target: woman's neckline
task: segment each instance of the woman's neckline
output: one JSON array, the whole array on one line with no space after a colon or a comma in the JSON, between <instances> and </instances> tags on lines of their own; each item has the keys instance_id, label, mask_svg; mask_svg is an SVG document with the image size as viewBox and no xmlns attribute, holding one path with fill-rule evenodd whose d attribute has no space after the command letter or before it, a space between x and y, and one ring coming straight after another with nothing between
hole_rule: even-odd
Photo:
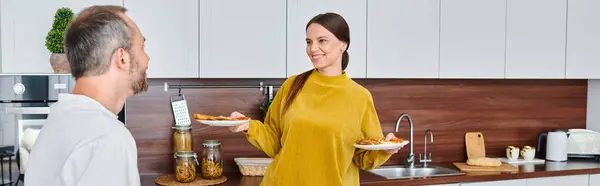
<instances>
[{"instance_id":1,"label":"woman's neckline","mask_svg":"<svg viewBox=\"0 0 600 186\"><path fill-rule=\"evenodd\" d=\"M337 75L329 76L324 74L320 72L316 69L313 69L312 74L311 76L314 77L315 80L326 84L330 84L334 85L346 82L348 79L346 72L342 70L341 74Z\"/></svg>"}]
</instances>

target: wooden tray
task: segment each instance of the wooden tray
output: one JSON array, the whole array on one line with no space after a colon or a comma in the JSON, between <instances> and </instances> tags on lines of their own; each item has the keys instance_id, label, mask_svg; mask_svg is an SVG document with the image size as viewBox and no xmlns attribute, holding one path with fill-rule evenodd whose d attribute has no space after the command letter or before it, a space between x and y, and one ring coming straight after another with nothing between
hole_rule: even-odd
<instances>
[{"instance_id":1,"label":"wooden tray","mask_svg":"<svg viewBox=\"0 0 600 186\"><path fill-rule=\"evenodd\" d=\"M467 164L463 162L455 162L454 165L462 171L467 172L473 171L488 172L518 172L519 168L515 166L509 164L503 163L500 166L496 167L476 166L472 166Z\"/></svg>"},{"instance_id":2,"label":"wooden tray","mask_svg":"<svg viewBox=\"0 0 600 186\"><path fill-rule=\"evenodd\" d=\"M227 179L224 175L220 178L213 180L211 180L203 179L199 174L193 182L187 183L181 183L177 181L176 182L175 176L171 174L172 175L169 175L161 176L155 179L155 183L162 186L204 186L215 185L223 183L227 181Z\"/></svg>"}]
</instances>

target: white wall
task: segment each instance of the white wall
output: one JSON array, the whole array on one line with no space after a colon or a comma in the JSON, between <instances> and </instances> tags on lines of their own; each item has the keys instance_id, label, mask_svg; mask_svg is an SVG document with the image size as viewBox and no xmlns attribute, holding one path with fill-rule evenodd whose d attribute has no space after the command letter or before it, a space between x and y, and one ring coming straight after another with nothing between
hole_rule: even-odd
<instances>
[{"instance_id":1,"label":"white wall","mask_svg":"<svg viewBox=\"0 0 600 186\"><path fill-rule=\"evenodd\" d=\"M589 129L600 132L600 80L596 79L594 80L588 80L588 92L587 113L587 119L586 128Z\"/></svg>"}]
</instances>

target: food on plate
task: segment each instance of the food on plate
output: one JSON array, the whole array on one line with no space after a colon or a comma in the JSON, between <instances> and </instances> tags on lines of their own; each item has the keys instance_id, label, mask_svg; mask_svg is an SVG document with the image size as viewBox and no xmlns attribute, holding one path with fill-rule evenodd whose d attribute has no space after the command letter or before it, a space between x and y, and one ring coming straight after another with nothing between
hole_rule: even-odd
<instances>
[{"instance_id":1,"label":"food on plate","mask_svg":"<svg viewBox=\"0 0 600 186\"><path fill-rule=\"evenodd\" d=\"M229 120L229 118L228 117L220 116L215 116L200 114L194 114L193 117L198 120Z\"/></svg>"},{"instance_id":2,"label":"food on plate","mask_svg":"<svg viewBox=\"0 0 600 186\"><path fill-rule=\"evenodd\" d=\"M469 165L474 166L495 167L497 167L501 165L502 163L498 160L493 158L483 157L479 157L481 158L476 158L468 159L466 163Z\"/></svg>"},{"instance_id":3,"label":"food on plate","mask_svg":"<svg viewBox=\"0 0 600 186\"><path fill-rule=\"evenodd\" d=\"M367 138L356 141L356 144L363 145L374 145L385 144L400 143L404 142L404 140L400 138L392 139L394 140L386 141L385 139L381 138Z\"/></svg>"},{"instance_id":4,"label":"food on plate","mask_svg":"<svg viewBox=\"0 0 600 186\"><path fill-rule=\"evenodd\" d=\"M404 142L404 140L400 138L398 138L390 140L390 142L395 143L400 143Z\"/></svg>"},{"instance_id":5,"label":"food on plate","mask_svg":"<svg viewBox=\"0 0 600 186\"><path fill-rule=\"evenodd\" d=\"M199 120L215 120L219 121L219 120L223 121L223 120L228 121L243 120L247 120L251 118L245 116L233 118L229 117L221 116L215 116L200 114L193 114L194 119Z\"/></svg>"},{"instance_id":6,"label":"food on plate","mask_svg":"<svg viewBox=\"0 0 600 186\"><path fill-rule=\"evenodd\" d=\"M381 139L373 138L364 138L366 139L362 139L356 142L357 144L362 145L376 145L385 143L385 140Z\"/></svg>"},{"instance_id":7,"label":"food on plate","mask_svg":"<svg viewBox=\"0 0 600 186\"><path fill-rule=\"evenodd\" d=\"M231 120L247 120L251 118L247 117L244 116L242 117L231 118Z\"/></svg>"},{"instance_id":8,"label":"food on plate","mask_svg":"<svg viewBox=\"0 0 600 186\"><path fill-rule=\"evenodd\" d=\"M209 179L216 179L221 177L222 176L223 168L220 163L211 161L206 159L203 159L202 162L202 174L204 178Z\"/></svg>"}]
</instances>

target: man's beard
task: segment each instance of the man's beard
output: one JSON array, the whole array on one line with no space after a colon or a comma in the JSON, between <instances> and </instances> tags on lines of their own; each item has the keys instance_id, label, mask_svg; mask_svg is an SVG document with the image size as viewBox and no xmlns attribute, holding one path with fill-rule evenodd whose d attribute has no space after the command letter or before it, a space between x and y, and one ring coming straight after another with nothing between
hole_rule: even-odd
<instances>
[{"instance_id":1,"label":"man's beard","mask_svg":"<svg viewBox=\"0 0 600 186\"><path fill-rule=\"evenodd\" d=\"M130 76L131 77L130 81L130 85L134 95L138 94L138 93L147 91L148 88L147 75L145 70L140 69L139 62L132 55L131 59Z\"/></svg>"}]
</instances>

